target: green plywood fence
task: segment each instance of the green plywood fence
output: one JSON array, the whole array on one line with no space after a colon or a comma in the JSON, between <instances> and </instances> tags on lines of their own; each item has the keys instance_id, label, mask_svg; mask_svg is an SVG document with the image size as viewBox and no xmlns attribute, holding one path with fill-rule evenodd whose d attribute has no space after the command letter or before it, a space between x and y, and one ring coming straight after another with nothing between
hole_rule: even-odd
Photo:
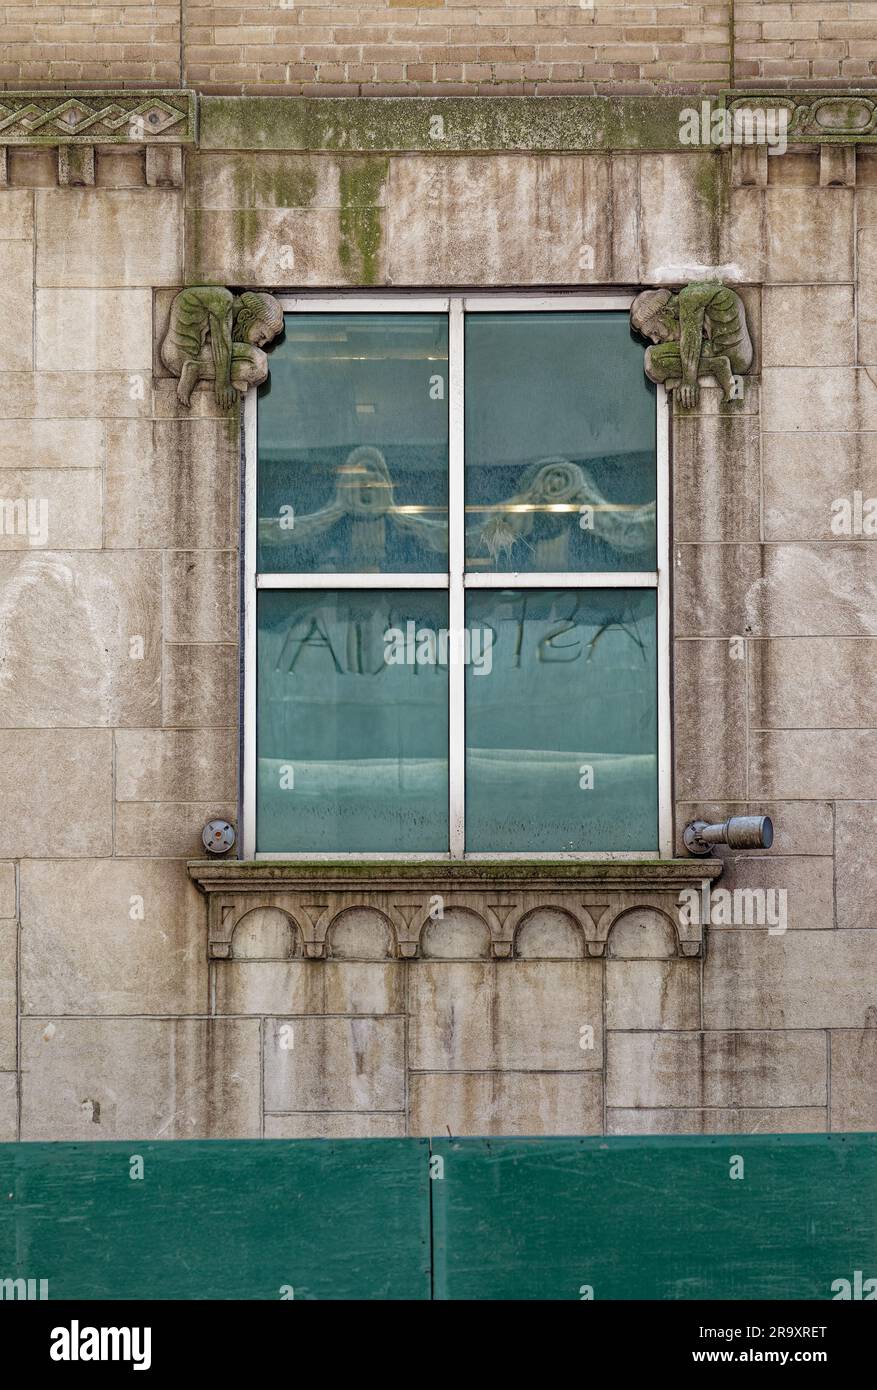
<instances>
[{"instance_id":1,"label":"green plywood fence","mask_svg":"<svg viewBox=\"0 0 877 1390\"><path fill-rule=\"evenodd\" d=\"M0 1278L48 1278L48 1299L293 1299L418 1300L430 1298L428 1140L340 1141L173 1141L150 1143L42 1143L0 1146ZM143 1160L143 1178L133 1176L137 1155Z\"/></svg>"},{"instance_id":2,"label":"green plywood fence","mask_svg":"<svg viewBox=\"0 0 877 1390\"><path fill-rule=\"evenodd\" d=\"M833 1299L832 1281L853 1278L855 1269L877 1278L877 1134L653 1138L486 1139L434 1141L433 1153L444 1158L444 1180L433 1184L433 1260L436 1299L581 1299L591 1288L594 1299Z\"/></svg>"},{"instance_id":3,"label":"green plywood fence","mask_svg":"<svg viewBox=\"0 0 877 1390\"><path fill-rule=\"evenodd\" d=\"M48 1299L523 1299L685 1299L833 1299L835 1281L877 1278L877 1134L690 1137L291 1141L0 1144L0 1294L7 1279L48 1280Z\"/></svg>"}]
</instances>

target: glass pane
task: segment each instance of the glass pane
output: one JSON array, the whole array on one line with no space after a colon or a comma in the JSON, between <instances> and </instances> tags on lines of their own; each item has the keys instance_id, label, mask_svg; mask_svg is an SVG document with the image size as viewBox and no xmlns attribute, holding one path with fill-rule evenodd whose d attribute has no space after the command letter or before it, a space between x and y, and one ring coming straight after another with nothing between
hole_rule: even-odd
<instances>
[{"instance_id":1,"label":"glass pane","mask_svg":"<svg viewBox=\"0 0 877 1390\"><path fill-rule=\"evenodd\" d=\"M658 847L657 810L656 595L653 590L471 590L466 597L471 650L482 653L481 670L473 659L466 668L466 848L473 852L655 851Z\"/></svg>"},{"instance_id":2,"label":"glass pane","mask_svg":"<svg viewBox=\"0 0 877 1390\"><path fill-rule=\"evenodd\" d=\"M258 569L263 572L441 572L447 569L448 418L447 395L447 316L440 314L338 314L286 314L284 338L271 355L270 383L260 392L258 422Z\"/></svg>"},{"instance_id":3,"label":"glass pane","mask_svg":"<svg viewBox=\"0 0 877 1390\"><path fill-rule=\"evenodd\" d=\"M466 564L473 571L638 571L655 569L656 430L654 386L644 376L641 347L632 340L627 313L616 312L468 314L465 333Z\"/></svg>"},{"instance_id":4,"label":"glass pane","mask_svg":"<svg viewBox=\"0 0 877 1390\"><path fill-rule=\"evenodd\" d=\"M442 591L260 591L257 599L257 848L259 852L448 852L448 679L437 637L447 626L447 595Z\"/></svg>"}]
</instances>

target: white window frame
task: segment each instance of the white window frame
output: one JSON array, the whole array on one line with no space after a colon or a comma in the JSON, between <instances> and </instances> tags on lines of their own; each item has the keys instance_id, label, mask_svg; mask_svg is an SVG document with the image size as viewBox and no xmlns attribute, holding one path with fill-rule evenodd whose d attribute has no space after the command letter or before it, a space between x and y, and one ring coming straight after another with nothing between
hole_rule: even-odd
<instances>
[{"instance_id":1,"label":"white window frame","mask_svg":"<svg viewBox=\"0 0 877 1390\"><path fill-rule=\"evenodd\" d=\"M273 574L256 572L257 526L258 392L250 389L244 404L243 633L244 663L242 723L243 763L241 816L243 859L269 861L579 861L654 860L673 857L670 659L669 476L669 404L664 386L656 386L657 570L652 572L464 573L464 317L467 312L516 312L629 310L634 295L597 293L391 294L384 291L371 295L359 293L278 295L284 312L333 313L447 313L449 365L449 574ZM449 628L463 629L466 589L502 588L651 588L657 596L658 851L465 852L465 671L462 663L449 663L449 853L374 852L256 852L257 731L256 724L256 596L259 589L441 589L449 594Z\"/></svg>"}]
</instances>

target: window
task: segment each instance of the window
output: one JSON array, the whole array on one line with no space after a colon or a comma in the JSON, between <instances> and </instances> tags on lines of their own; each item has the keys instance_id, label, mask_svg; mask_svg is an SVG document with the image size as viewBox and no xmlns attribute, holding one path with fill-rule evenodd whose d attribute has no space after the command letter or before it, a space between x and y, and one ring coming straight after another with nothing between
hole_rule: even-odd
<instances>
[{"instance_id":1,"label":"window","mask_svg":"<svg viewBox=\"0 0 877 1390\"><path fill-rule=\"evenodd\" d=\"M244 853L248 857L654 857L671 852L669 822L668 457L666 396L648 381L628 323L629 297L544 296L285 299L286 334L271 356L270 380L246 405Z\"/></svg>"}]
</instances>

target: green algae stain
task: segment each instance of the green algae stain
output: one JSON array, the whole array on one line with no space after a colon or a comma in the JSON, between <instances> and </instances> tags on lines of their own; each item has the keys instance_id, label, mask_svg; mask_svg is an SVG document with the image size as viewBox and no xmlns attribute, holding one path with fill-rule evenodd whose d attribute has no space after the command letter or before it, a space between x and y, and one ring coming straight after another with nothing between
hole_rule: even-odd
<instances>
[{"instance_id":1,"label":"green algae stain","mask_svg":"<svg viewBox=\"0 0 877 1390\"><path fill-rule=\"evenodd\" d=\"M378 282L379 255L382 237L382 201L388 173L389 161L385 158L344 159L339 166L339 231L338 254L341 266L348 279L364 285L372 285Z\"/></svg>"}]
</instances>

